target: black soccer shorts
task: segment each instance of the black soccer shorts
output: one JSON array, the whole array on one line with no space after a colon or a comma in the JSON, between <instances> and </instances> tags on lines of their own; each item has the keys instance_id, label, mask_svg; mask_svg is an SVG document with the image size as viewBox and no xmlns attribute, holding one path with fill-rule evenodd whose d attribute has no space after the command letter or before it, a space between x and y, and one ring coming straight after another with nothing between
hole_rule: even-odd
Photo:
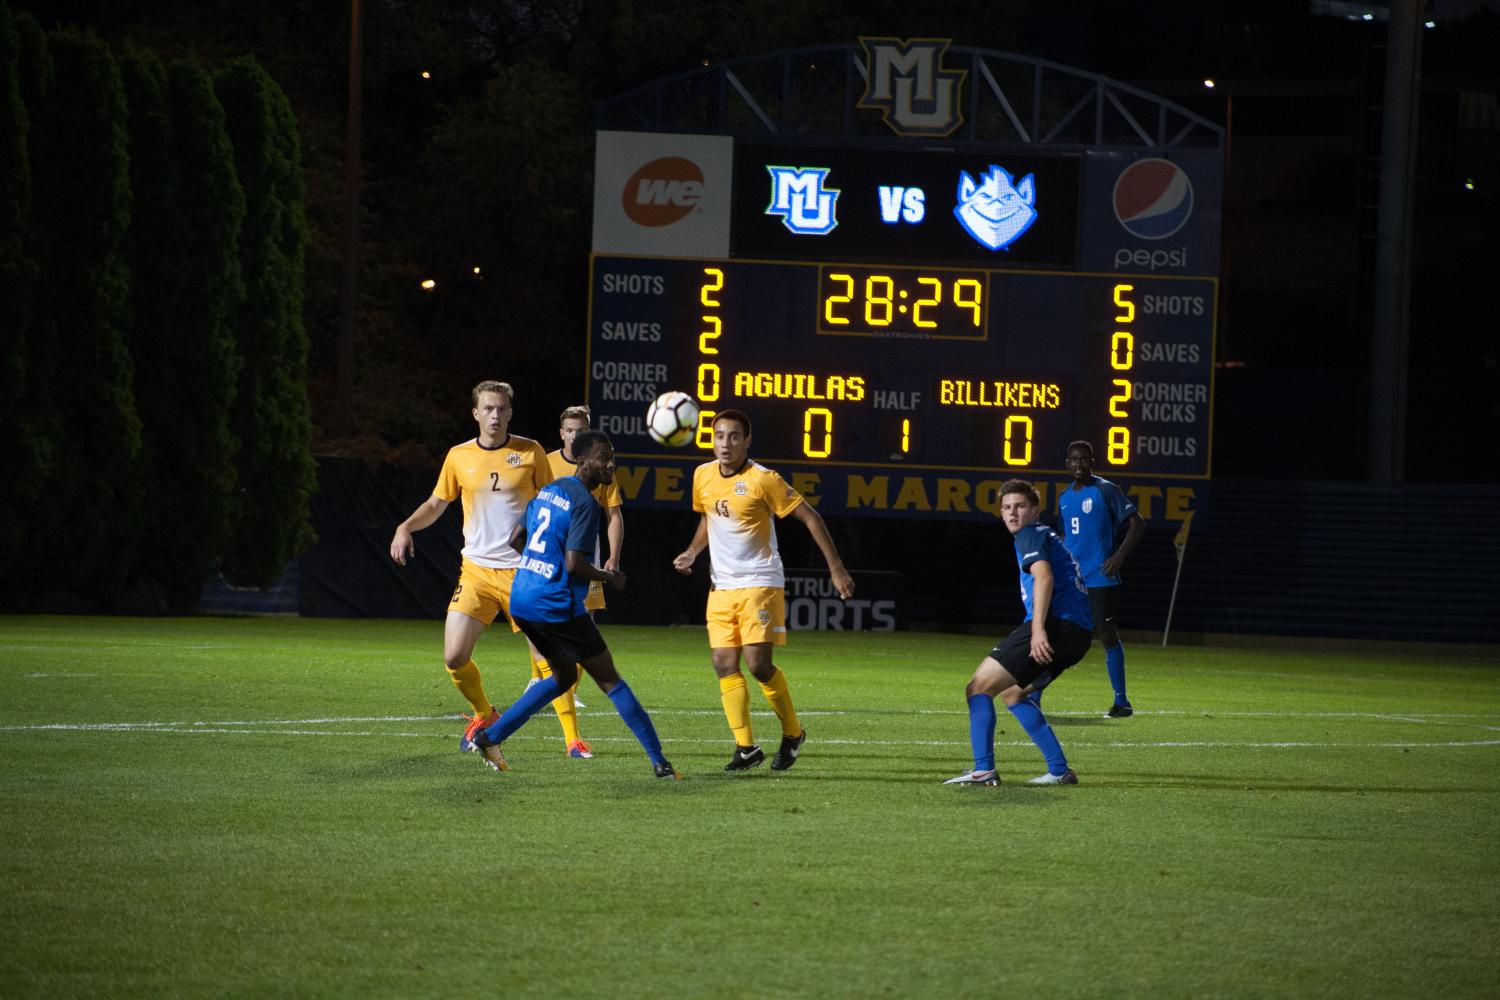
<instances>
[{"instance_id":1,"label":"black soccer shorts","mask_svg":"<svg viewBox=\"0 0 1500 1000\"><path fill-rule=\"evenodd\" d=\"M580 664L606 651L607 646L591 617L586 614L567 620L556 622L525 619L517 617L513 620L555 671L559 669L560 664Z\"/></svg>"},{"instance_id":2,"label":"black soccer shorts","mask_svg":"<svg viewBox=\"0 0 1500 1000\"><path fill-rule=\"evenodd\" d=\"M1102 630L1106 623L1118 624L1120 585L1114 585L1105 587L1090 587L1088 593L1092 616L1096 630Z\"/></svg>"},{"instance_id":3,"label":"black soccer shorts","mask_svg":"<svg viewBox=\"0 0 1500 1000\"><path fill-rule=\"evenodd\" d=\"M1022 623L988 654L1002 664L1022 687L1031 686L1038 690L1047 686L1064 671L1081 660L1088 652L1092 639L1092 632L1069 620L1058 618L1049 618L1046 623L1047 634L1054 651L1052 663L1038 665L1030 655L1031 623Z\"/></svg>"}]
</instances>

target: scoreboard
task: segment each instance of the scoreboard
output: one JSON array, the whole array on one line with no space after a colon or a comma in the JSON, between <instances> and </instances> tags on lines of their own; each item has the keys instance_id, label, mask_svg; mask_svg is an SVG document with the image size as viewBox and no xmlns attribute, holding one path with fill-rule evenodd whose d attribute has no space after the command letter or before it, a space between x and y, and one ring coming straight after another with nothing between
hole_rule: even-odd
<instances>
[{"instance_id":1,"label":"scoreboard","mask_svg":"<svg viewBox=\"0 0 1500 1000\"><path fill-rule=\"evenodd\" d=\"M657 140L718 139L717 153L691 147L673 187L650 174L669 172L662 159L596 185L596 200L608 196L624 206L654 198L651 227L666 228L676 196L689 206L678 218L704 235L656 253L650 239L601 240L598 204L591 270L587 398L600 428L611 434L620 462L697 464L710 458L712 414L730 407L753 419L752 457L788 476L799 468L860 477L961 475L996 478L1061 476L1068 442L1091 440L1099 474L1116 480L1197 481L1210 477L1213 376L1218 278L1205 270L1217 251L1189 233L1132 238L1117 183L1133 160L1090 160L1086 151L818 148L711 137L651 136ZM699 435L687 449L662 448L645 435L644 410L656 395L676 388L695 396L704 412ZM1101 223L1099 202L1113 193L1116 208Z\"/></svg>"}]
</instances>

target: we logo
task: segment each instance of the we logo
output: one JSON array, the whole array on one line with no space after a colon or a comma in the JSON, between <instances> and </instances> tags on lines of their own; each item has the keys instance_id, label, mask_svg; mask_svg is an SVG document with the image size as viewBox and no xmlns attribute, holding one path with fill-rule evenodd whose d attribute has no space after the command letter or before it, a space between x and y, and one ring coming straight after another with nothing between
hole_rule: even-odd
<instances>
[{"instance_id":1,"label":"we logo","mask_svg":"<svg viewBox=\"0 0 1500 1000\"><path fill-rule=\"evenodd\" d=\"M627 217L641 226L661 227L673 224L697 209L704 195L704 176L698 165L689 159L673 156L654 160L640 167L626 182L622 191L622 206Z\"/></svg>"},{"instance_id":2,"label":"we logo","mask_svg":"<svg viewBox=\"0 0 1500 1000\"><path fill-rule=\"evenodd\" d=\"M902 39L881 37L861 37L859 41L865 50L868 73L866 90L856 106L881 110L883 121L898 135L948 136L963 122L958 95L967 72L943 70L942 59L952 39Z\"/></svg>"}]
</instances>

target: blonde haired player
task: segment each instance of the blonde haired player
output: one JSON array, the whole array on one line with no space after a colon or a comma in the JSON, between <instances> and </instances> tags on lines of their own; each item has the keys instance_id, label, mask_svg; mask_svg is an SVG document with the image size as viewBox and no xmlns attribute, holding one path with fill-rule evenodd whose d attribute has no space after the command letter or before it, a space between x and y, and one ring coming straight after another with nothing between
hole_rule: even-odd
<instances>
[{"instance_id":1,"label":"blonde haired player","mask_svg":"<svg viewBox=\"0 0 1500 1000\"><path fill-rule=\"evenodd\" d=\"M448 450L432 496L396 528L389 547L392 559L403 566L416 549L412 534L434 524L455 498L462 501L464 542L460 575L445 620L443 659L452 681L475 712L460 740L460 750L473 751L472 733L498 720L499 714L484 692L480 672L472 657L478 638L502 610L509 620L510 593L520 556L508 543L512 530L523 521L528 502L553 479L543 446L534 440L509 433L514 393L509 383L482 380L471 393L478 436ZM529 652L533 663L542 658L533 647Z\"/></svg>"},{"instance_id":2,"label":"blonde haired player","mask_svg":"<svg viewBox=\"0 0 1500 1000\"><path fill-rule=\"evenodd\" d=\"M762 764L766 755L755 742L750 719L748 687L739 666L741 657L781 722L783 737L770 767L782 771L795 764L807 735L795 712L784 673L772 663L772 647L786 644L784 573L772 517L793 517L805 525L827 562L833 585L842 599L852 597L855 588L821 516L775 472L748 459L752 425L746 413L730 409L716 414L713 423L714 460L696 468L693 481L693 508L703 515L690 545L672 561L676 571L687 575L705 546L710 550L712 584L706 616L714 670L719 680L722 705L737 745L725 771L744 771Z\"/></svg>"}]
</instances>

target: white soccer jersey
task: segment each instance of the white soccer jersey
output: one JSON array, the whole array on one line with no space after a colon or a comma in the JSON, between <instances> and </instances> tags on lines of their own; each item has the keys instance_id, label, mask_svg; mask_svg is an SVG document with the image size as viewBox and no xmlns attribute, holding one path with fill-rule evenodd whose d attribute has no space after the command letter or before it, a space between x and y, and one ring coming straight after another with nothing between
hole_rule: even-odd
<instances>
[{"instance_id":1,"label":"white soccer jersey","mask_svg":"<svg viewBox=\"0 0 1500 1000\"><path fill-rule=\"evenodd\" d=\"M520 563L519 554L507 543L515 525L523 521L527 504L553 478L544 448L532 439L511 435L496 449L482 448L475 439L449 449L433 494L440 499L450 502L461 497L463 513L464 557L474 564L492 568L516 568Z\"/></svg>"},{"instance_id":2,"label":"white soccer jersey","mask_svg":"<svg viewBox=\"0 0 1500 1000\"><path fill-rule=\"evenodd\" d=\"M717 462L704 463L695 470L693 484L693 509L707 515L712 580L716 589L725 590L752 587L784 587L784 573L774 526L774 517L787 515L804 502L804 498L776 473L752 461L733 476L722 476Z\"/></svg>"}]
</instances>

